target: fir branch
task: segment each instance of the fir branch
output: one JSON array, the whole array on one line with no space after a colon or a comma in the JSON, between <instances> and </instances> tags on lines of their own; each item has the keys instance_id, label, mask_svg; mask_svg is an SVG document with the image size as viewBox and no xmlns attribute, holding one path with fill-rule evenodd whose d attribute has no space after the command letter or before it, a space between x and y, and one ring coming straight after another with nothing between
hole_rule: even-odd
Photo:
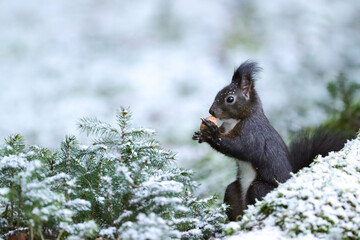
<instances>
[{"instance_id":1,"label":"fir branch","mask_svg":"<svg viewBox=\"0 0 360 240\"><path fill-rule=\"evenodd\" d=\"M102 136L94 140L93 145L104 145L110 148L114 148L121 147L120 141L117 135L115 136Z\"/></svg>"},{"instance_id":2,"label":"fir branch","mask_svg":"<svg viewBox=\"0 0 360 240\"><path fill-rule=\"evenodd\" d=\"M6 155L10 155L12 154L19 153L23 152L25 148L25 144L22 136L18 134L14 135L10 135L6 140L5 138L5 145L6 143L5 149Z\"/></svg>"},{"instance_id":3,"label":"fir branch","mask_svg":"<svg viewBox=\"0 0 360 240\"><path fill-rule=\"evenodd\" d=\"M128 127L128 124L130 120L132 117L132 113L129 109L129 108L122 107L121 106L120 111L117 112L116 117L117 122L122 132Z\"/></svg>"},{"instance_id":4,"label":"fir branch","mask_svg":"<svg viewBox=\"0 0 360 240\"><path fill-rule=\"evenodd\" d=\"M0 155L6 156L0 160L9 163L11 167L0 170L0 188L10 189L10 193L0 196L0 206L5 206L1 217L6 219L5 230L0 229L0 237L10 230L17 227L29 226L30 238L37 239L95 238L92 234L105 239L127 239L131 232L146 233L157 227L160 239L170 237L174 239L208 239L211 233L220 230L221 216L225 216L223 210L210 211L211 199L201 200L192 195L197 183L192 181L191 171L183 170L167 164L174 159L174 154L163 149L160 143L153 139L154 131L142 128L130 128L131 113L124 107L116 115L117 128L94 118L85 118L80 120L79 126L82 131L97 138L88 146L79 145L75 137L67 136L55 153L43 148L26 146L20 136L12 136L4 146L0 146ZM99 230L94 222L98 223Z\"/></svg>"},{"instance_id":5,"label":"fir branch","mask_svg":"<svg viewBox=\"0 0 360 240\"><path fill-rule=\"evenodd\" d=\"M81 131L85 132L88 136L92 134L92 135L99 136L106 135L111 136L119 134L118 130L114 128L109 124L99 120L96 118L81 118L78 123L78 126Z\"/></svg>"}]
</instances>

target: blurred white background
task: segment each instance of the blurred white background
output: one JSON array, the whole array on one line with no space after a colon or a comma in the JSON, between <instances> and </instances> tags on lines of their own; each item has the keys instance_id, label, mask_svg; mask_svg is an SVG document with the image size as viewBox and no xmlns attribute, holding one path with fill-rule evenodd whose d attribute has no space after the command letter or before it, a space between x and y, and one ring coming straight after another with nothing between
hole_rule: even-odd
<instances>
[{"instance_id":1,"label":"blurred white background","mask_svg":"<svg viewBox=\"0 0 360 240\"><path fill-rule=\"evenodd\" d=\"M191 136L199 127L201 117L208 117L208 109L218 91L229 83L234 69L245 60L250 59L258 61L264 70L260 75L257 87L266 112L276 129L286 138L288 132L322 121L326 117L316 106L315 101L326 101L326 83L334 79L341 70L351 77L360 75L360 2L355 0L345 1L264 1L208 0L192 1L188 0L178 1L154 0L144 1L76 0L72 1L38 0L26 1L0 1L0 135L2 139L13 133L23 134L27 142L51 148L58 147L66 133L82 137L76 127L77 119L87 116L94 116L113 123L118 106L130 106L134 116L133 125L156 129L161 144L177 153L177 165L195 169L196 176L203 179L203 187L198 191L223 191L225 184L234 177L234 162L217 154L204 144L199 145L191 141ZM215 159L204 164L198 161L204 158Z\"/></svg>"}]
</instances>

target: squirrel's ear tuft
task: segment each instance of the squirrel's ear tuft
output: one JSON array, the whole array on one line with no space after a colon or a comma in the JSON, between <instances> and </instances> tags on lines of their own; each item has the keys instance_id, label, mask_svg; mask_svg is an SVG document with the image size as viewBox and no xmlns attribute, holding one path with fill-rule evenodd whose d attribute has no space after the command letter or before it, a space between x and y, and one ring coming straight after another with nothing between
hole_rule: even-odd
<instances>
[{"instance_id":1,"label":"squirrel's ear tuft","mask_svg":"<svg viewBox=\"0 0 360 240\"><path fill-rule=\"evenodd\" d=\"M250 94L252 90L254 87L254 82L258 73L262 70L258 65L257 63L249 60L247 60L238 67L235 71L232 79L232 83L234 83L238 85L247 101L248 100L250 99Z\"/></svg>"}]
</instances>

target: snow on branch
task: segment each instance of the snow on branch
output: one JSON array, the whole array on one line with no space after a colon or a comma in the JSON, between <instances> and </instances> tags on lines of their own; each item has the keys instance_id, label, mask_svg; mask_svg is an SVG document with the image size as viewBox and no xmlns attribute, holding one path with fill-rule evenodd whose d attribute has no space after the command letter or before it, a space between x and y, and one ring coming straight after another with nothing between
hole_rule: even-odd
<instances>
[{"instance_id":1,"label":"snow on branch","mask_svg":"<svg viewBox=\"0 0 360 240\"><path fill-rule=\"evenodd\" d=\"M175 159L173 153L164 149L154 138L154 131L143 128L130 128L131 113L129 109L121 108L116 117L117 127L93 118L84 118L80 120L79 128L96 139L88 146L80 144L74 136L67 136L58 149L54 151L35 146L26 146L20 135L10 136L0 150L0 237L5 239L18 232L23 233L36 239L93 239L100 237L107 239L208 239L213 235L221 233L222 225L226 219L223 207L215 207L212 199L200 199L194 196L193 190L197 185L192 179L191 171L178 168L171 164Z\"/></svg>"}]
</instances>

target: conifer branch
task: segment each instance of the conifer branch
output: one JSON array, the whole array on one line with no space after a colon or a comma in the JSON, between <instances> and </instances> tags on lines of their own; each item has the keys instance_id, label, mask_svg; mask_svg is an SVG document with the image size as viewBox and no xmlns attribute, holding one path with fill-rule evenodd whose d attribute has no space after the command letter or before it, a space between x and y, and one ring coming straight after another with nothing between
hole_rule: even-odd
<instances>
[{"instance_id":1,"label":"conifer branch","mask_svg":"<svg viewBox=\"0 0 360 240\"><path fill-rule=\"evenodd\" d=\"M221 226L208 220L216 218L208 210L208 204L197 203L192 190L197 186L191 179L191 173L167 164L174 160L174 154L164 150L158 142L153 139L154 132L145 128L130 129L131 112L127 109L123 107L116 115L117 127L93 118L84 118L79 121L79 128L88 135L96 138L89 146L79 145L75 137L68 135L61 144L60 149L54 152L43 148L26 146L21 136L11 136L4 147L0 147L0 161L3 154L14 157L16 165L8 159L12 167L0 172L0 189L5 188L10 189L8 194L0 196L0 209L4 206L1 217L6 219L6 227L0 229L0 238L5 237L13 228L20 230L23 224L30 227L26 230L31 239L65 239L71 237L79 239L93 239L97 237L110 240L119 239L128 239L127 234L144 232L156 227L162 235L158 238L171 239L208 239L213 232L204 229L204 225L211 226L214 231L219 231ZM224 210L216 209L219 216L215 219L220 223L225 220ZM188 199L193 199L194 203L190 204ZM23 176L22 181L18 180Z\"/></svg>"}]
</instances>

